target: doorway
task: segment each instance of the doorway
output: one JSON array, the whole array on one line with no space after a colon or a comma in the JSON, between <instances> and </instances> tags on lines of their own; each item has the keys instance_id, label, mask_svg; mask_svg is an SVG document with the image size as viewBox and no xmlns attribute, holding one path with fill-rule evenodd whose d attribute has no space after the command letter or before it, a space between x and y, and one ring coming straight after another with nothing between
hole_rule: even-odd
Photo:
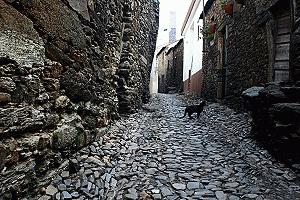
<instances>
[{"instance_id":1,"label":"doorway","mask_svg":"<svg viewBox=\"0 0 300 200\"><path fill-rule=\"evenodd\" d=\"M279 2L273 12L276 22L275 47L275 57L273 69L273 81L277 82L288 81L290 80L290 46L291 24L291 16L290 5L289 1L283 1Z\"/></svg>"}]
</instances>

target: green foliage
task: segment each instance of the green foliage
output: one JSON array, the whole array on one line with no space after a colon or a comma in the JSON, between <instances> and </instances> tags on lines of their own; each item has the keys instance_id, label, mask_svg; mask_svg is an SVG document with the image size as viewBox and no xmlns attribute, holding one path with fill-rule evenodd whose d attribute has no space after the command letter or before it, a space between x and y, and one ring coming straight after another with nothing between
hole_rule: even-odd
<instances>
[{"instance_id":1,"label":"green foliage","mask_svg":"<svg viewBox=\"0 0 300 200\"><path fill-rule=\"evenodd\" d=\"M232 2L232 0L220 0L221 6L223 7L227 4Z\"/></svg>"},{"instance_id":2,"label":"green foliage","mask_svg":"<svg viewBox=\"0 0 300 200\"><path fill-rule=\"evenodd\" d=\"M214 40L214 34L210 34L205 38L209 41L210 41Z\"/></svg>"},{"instance_id":3,"label":"green foliage","mask_svg":"<svg viewBox=\"0 0 300 200\"><path fill-rule=\"evenodd\" d=\"M214 33L211 33L209 27L210 26L206 26L202 28L201 27L201 32L203 36L203 38L208 40L209 41L213 40L214 38Z\"/></svg>"}]
</instances>

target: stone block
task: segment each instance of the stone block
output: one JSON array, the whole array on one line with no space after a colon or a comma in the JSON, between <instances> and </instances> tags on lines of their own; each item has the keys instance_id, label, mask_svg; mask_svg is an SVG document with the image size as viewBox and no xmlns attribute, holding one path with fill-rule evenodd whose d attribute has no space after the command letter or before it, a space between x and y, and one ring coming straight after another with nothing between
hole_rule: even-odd
<instances>
[{"instance_id":1,"label":"stone block","mask_svg":"<svg viewBox=\"0 0 300 200\"><path fill-rule=\"evenodd\" d=\"M71 101L70 100L67 96L62 96L58 97L55 101L55 108L65 108L70 105Z\"/></svg>"},{"instance_id":2,"label":"stone block","mask_svg":"<svg viewBox=\"0 0 300 200\"><path fill-rule=\"evenodd\" d=\"M12 59L17 61L19 64L31 67L33 63L43 63L44 59L44 51L43 42L36 30L33 27L33 22L28 18L19 12L13 7L7 4L2 0L0 2L0 11L1 15L0 22L0 44L1 42L0 51L0 56L8 56Z\"/></svg>"},{"instance_id":3,"label":"stone block","mask_svg":"<svg viewBox=\"0 0 300 200\"><path fill-rule=\"evenodd\" d=\"M20 4L23 10L27 13L35 16L35 23L41 25L45 33L53 38L60 39L63 41L67 41L72 43L75 47L80 48L85 48L86 44L84 33L82 29L81 23L77 15L77 13L68 8L62 1L58 0L41 0L33 1L21 0ZM51 11L51 15L45 15L45 13L49 13L47 12Z\"/></svg>"},{"instance_id":4,"label":"stone block","mask_svg":"<svg viewBox=\"0 0 300 200\"><path fill-rule=\"evenodd\" d=\"M0 145L0 171L2 170L5 165L5 161L7 157L8 153L7 147L6 149L5 146L1 144Z\"/></svg>"},{"instance_id":5,"label":"stone block","mask_svg":"<svg viewBox=\"0 0 300 200\"><path fill-rule=\"evenodd\" d=\"M281 91L285 92L284 93L291 101L296 102L300 102L300 87L292 86L294 87L281 87Z\"/></svg>"},{"instance_id":6,"label":"stone block","mask_svg":"<svg viewBox=\"0 0 300 200\"><path fill-rule=\"evenodd\" d=\"M88 1L89 3L89 7L92 8L93 8L93 6L91 0L87 1L89 0L76 1L78 0L67 0L70 6L71 7L86 20L90 21L90 17L88 7Z\"/></svg>"},{"instance_id":7,"label":"stone block","mask_svg":"<svg viewBox=\"0 0 300 200\"><path fill-rule=\"evenodd\" d=\"M298 124L299 126L300 118L300 104L298 103L277 103L279 104L274 104L270 109L270 111L273 116L274 120L279 121L286 124L287 122L288 124L291 123Z\"/></svg>"},{"instance_id":8,"label":"stone block","mask_svg":"<svg viewBox=\"0 0 300 200\"><path fill-rule=\"evenodd\" d=\"M0 127L1 133L0 138L7 137L9 137L17 135L19 136L23 134L28 131L35 131L39 130L44 127L45 119L45 115L31 106L27 106L29 107L17 108L0 108L0 119L1 117Z\"/></svg>"},{"instance_id":9,"label":"stone block","mask_svg":"<svg viewBox=\"0 0 300 200\"><path fill-rule=\"evenodd\" d=\"M265 88L263 87L252 87L248 89L243 92L242 95L244 98L248 98L250 99L259 97L259 93Z\"/></svg>"},{"instance_id":10,"label":"stone block","mask_svg":"<svg viewBox=\"0 0 300 200\"><path fill-rule=\"evenodd\" d=\"M72 102L86 101L90 101L96 98L93 91L89 90L92 88L92 84L87 77L87 74L86 74L79 72L74 71L76 70L71 69L64 73L60 80L61 88L65 90L66 95L69 97Z\"/></svg>"},{"instance_id":11,"label":"stone block","mask_svg":"<svg viewBox=\"0 0 300 200\"><path fill-rule=\"evenodd\" d=\"M259 96L263 99L266 104L270 105L276 103L286 102L289 101L288 97L281 91L281 87L279 85L275 84L271 84L263 89L259 92Z\"/></svg>"},{"instance_id":12,"label":"stone block","mask_svg":"<svg viewBox=\"0 0 300 200\"><path fill-rule=\"evenodd\" d=\"M0 92L0 104L5 104L11 102L11 95L7 93Z\"/></svg>"},{"instance_id":13,"label":"stone block","mask_svg":"<svg viewBox=\"0 0 300 200\"><path fill-rule=\"evenodd\" d=\"M16 89L16 85L13 80L9 77L0 77L0 91L3 92L9 92L7 93L14 91Z\"/></svg>"},{"instance_id":14,"label":"stone block","mask_svg":"<svg viewBox=\"0 0 300 200\"><path fill-rule=\"evenodd\" d=\"M79 115L74 113L75 114L67 115L69 114L64 114L62 119L57 129L53 132L52 145L54 149L77 149L85 145L85 138L84 136L85 134L83 126L81 123L82 119Z\"/></svg>"}]
</instances>

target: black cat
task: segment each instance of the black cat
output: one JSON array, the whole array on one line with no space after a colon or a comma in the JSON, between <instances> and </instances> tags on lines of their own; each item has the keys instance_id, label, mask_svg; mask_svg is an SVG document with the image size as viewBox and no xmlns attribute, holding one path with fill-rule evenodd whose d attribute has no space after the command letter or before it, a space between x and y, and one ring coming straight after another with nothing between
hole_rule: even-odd
<instances>
[{"instance_id":1,"label":"black cat","mask_svg":"<svg viewBox=\"0 0 300 200\"><path fill-rule=\"evenodd\" d=\"M200 114L203 110L205 105L207 104L205 103L207 102L203 101L198 105L196 105L188 106L186 107L185 112L183 117L181 117L181 119L184 118L186 115L187 113L189 117L191 119L193 119L192 115L193 113L197 113L197 118L199 119Z\"/></svg>"}]
</instances>

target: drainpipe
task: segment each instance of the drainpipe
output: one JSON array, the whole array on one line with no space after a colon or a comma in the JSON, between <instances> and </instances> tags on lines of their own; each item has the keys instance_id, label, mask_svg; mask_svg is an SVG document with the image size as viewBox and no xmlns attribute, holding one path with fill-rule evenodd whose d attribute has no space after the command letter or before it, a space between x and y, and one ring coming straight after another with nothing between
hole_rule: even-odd
<instances>
[{"instance_id":1,"label":"drainpipe","mask_svg":"<svg viewBox=\"0 0 300 200\"><path fill-rule=\"evenodd\" d=\"M203 29L204 29L206 24L205 15L205 10L204 12L205 6L205 0L203 0ZM204 45L203 46L203 52L206 52L206 38L205 40L203 36Z\"/></svg>"}]
</instances>

